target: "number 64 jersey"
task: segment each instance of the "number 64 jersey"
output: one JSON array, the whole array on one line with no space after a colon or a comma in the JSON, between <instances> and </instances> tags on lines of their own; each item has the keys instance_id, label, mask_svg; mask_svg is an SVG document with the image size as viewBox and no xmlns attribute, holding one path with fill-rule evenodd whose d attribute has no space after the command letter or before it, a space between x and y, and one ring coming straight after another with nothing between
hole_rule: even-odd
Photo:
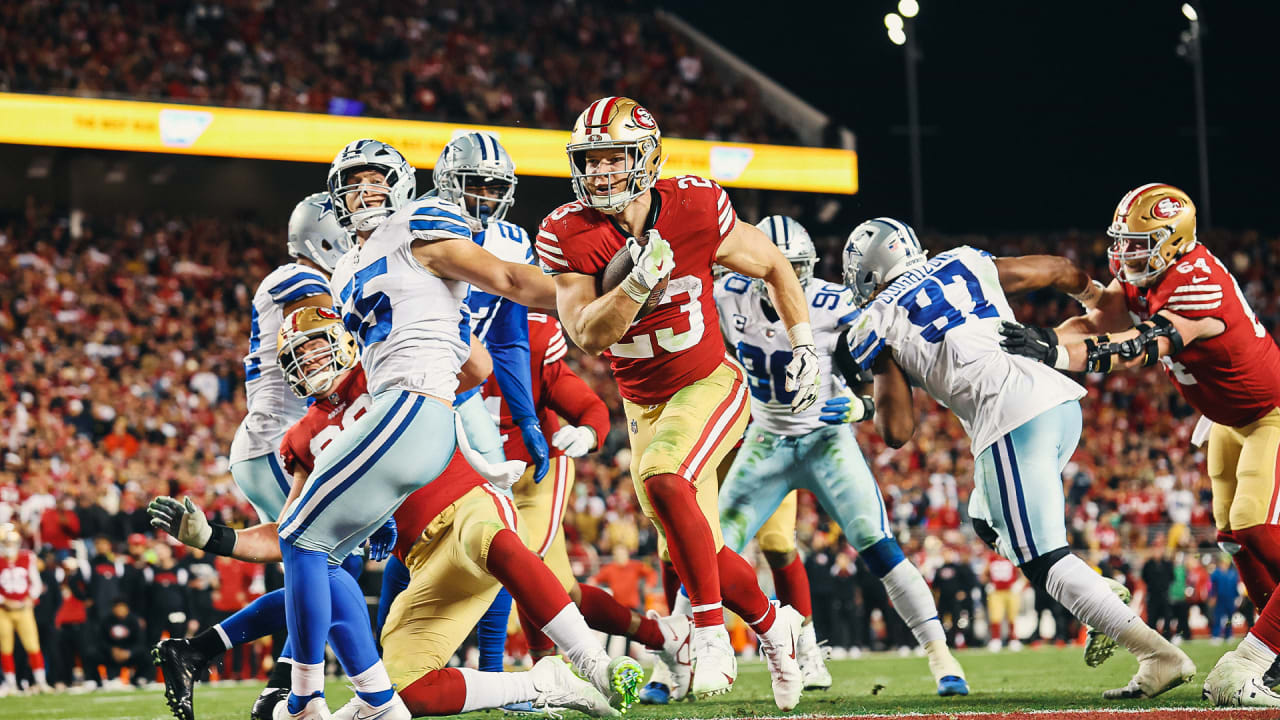
<instances>
[{"instance_id":1,"label":"number 64 jersey","mask_svg":"<svg viewBox=\"0 0 1280 720\"><path fill-rule=\"evenodd\" d=\"M999 282L998 271L990 255L965 245L939 254L924 265L900 275L871 300L852 323L846 337L854 361L867 370L878 356L887 346L908 378L956 414L969 437L975 457L999 438L1055 406L1085 396L1085 389L1055 370L1033 360L1005 353L999 346L998 322L1015 319Z\"/></svg>"}]
</instances>

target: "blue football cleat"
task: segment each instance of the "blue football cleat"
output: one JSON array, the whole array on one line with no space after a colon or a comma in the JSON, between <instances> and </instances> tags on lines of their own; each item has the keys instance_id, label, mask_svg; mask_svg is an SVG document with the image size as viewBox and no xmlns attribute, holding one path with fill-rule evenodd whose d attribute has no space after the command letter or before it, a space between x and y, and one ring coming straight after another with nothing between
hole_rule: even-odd
<instances>
[{"instance_id":1,"label":"blue football cleat","mask_svg":"<svg viewBox=\"0 0 1280 720\"><path fill-rule=\"evenodd\" d=\"M670 702L671 694L669 686L665 684L657 682L649 682L640 690L639 697L640 704L653 705L664 705Z\"/></svg>"},{"instance_id":2,"label":"blue football cleat","mask_svg":"<svg viewBox=\"0 0 1280 720\"><path fill-rule=\"evenodd\" d=\"M545 716L549 714L543 709L534 708L532 702L528 701L513 703L502 707L501 709L504 713L514 715L532 715Z\"/></svg>"},{"instance_id":3,"label":"blue football cleat","mask_svg":"<svg viewBox=\"0 0 1280 720\"><path fill-rule=\"evenodd\" d=\"M963 696L969 694L969 688L965 679L954 675L943 676L938 682L937 691L938 696Z\"/></svg>"}]
</instances>

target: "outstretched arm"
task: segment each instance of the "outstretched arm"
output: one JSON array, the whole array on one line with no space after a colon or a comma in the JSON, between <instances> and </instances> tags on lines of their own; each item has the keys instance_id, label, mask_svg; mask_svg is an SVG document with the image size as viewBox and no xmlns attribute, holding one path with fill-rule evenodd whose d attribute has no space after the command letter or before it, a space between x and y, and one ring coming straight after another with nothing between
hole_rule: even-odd
<instances>
[{"instance_id":1,"label":"outstretched arm","mask_svg":"<svg viewBox=\"0 0 1280 720\"><path fill-rule=\"evenodd\" d=\"M1018 257L1003 257L994 259L1001 285L1006 293L1015 294L1050 287L1071 297L1081 303L1086 311L1084 315L1070 318L1057 328L1058 335L1069 340L1080 339L1087 335L1121 330L1131 325L1124 303L1123 290L1115 279L1107 287L1092 279L1072 261L1064 257L1049 255L1030 255Z\"/></svg>"},{"instance_id":2,"label":"outstretched arm","mask_svg":"<svg viewBox=\"0 0 1280 720\"><path fill-rule=\"evenodd\" d=\"M437 276L467 282L489 293L505 297L527 307L556 308L556 284L538 268L527 264L502 261L470 240L451 237L434 241L414 240L412 246L413 255L422 266Z\"/></svg>"},{"instance_id":3,"label":"outstretched arm","mask_svg":"<svg viewBox=\"0 0 1280 720\"><path fill-rule=\"evenodd\" d=\"M1081 340L1061 340L1053 331L1004 322L1000 328L1002 348L1011 353L1026 356L1061 370L1108 373L1123 369L1152 366L1162 357L1175 355L1187 345L1225 332L1225 323L1216 317L1188 318L1166 310L1162 310L1150 319L1117 333L1087 336Z\"/></svg>"},{"instance_id":4,"label":"outstretched arm","mask_svg":"<svg viewBox=\"0 0 1280 720\"><path fill-rule=\"evenodd\" d=\"M910 440L914 433L916 422L911 389L903 372L894 359L891 352L881 352L876 360L872 370L874 378L874 399L877 409L874 421L876 429L889 446L896 449L900 448Z\"/></svg>"},{"instance_id":5,"label":"outstretched arm","mask_svg":"<svg viewBox=\"0 0 1280 720\"><path fill-rule=\"evenodd\" d=\"M209 523L203 512L187 497L181 503L172 498L162 496L153 500L147 507L151 525L168 533L187 546L198 548L215 555L227 556L244 561L257 563L280 562L281 556L277 524L273 522L262 524L238 531L223 525Z\"/></svg>"}]
</instances>

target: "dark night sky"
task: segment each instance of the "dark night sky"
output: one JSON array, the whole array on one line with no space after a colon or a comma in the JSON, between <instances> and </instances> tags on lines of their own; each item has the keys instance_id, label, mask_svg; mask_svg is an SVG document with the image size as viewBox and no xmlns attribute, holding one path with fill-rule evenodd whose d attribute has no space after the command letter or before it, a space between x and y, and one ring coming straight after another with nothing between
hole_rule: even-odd
<instances>
[{"instance_id":1,"label":"dark night sky","mask_svg":"<svg viewBox=\"0 0 1280 720\"><path fill-rule=\"evenodd\" d=\"M1128 189L1153 180L1179 185L1200 203L1191 66L1174 52L1187 22L1177 1L991 2L920 0L921 10L913 25L924 57L919 67L923 153L925 226L954 233L1105 227L1116 202ZM903 49L889 43L883 23L885 13L895 10L897 0L861 0L839 3L736 3L725 13L726 4L696 1L673 6L674 11L857 134L862 188L852 207L854 214L911 217ZM1280 81L1280 2L1198 3L1204 36L1212 214L1215 227L1280 230L1280 185L1275 179Z\"/></svg>"}]
</instances>

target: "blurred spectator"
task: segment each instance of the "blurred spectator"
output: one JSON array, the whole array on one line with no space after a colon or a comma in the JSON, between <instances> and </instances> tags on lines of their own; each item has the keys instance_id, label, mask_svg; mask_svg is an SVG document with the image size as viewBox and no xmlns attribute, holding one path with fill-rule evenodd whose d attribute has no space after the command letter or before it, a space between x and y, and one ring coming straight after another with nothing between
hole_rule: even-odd
<instances>
[{"instance_id":1,"label":"blurred spectator","mask_svg":"<svg viewBox=\"0 0 1280 720\"><path fill-rule=\"evenodd\" d=\"M55 620L58 638L58 663L49 665L49 680L56 686L70 686L73 681L73 668L78 661L87 680L97 681L96 636L89 621L88 612L89 588L75 557L66 557L58 569L59 582L55 586L62 599Z\"/></svg>"},{"instance_id":2,"label":"blurred spectator","mask_svg":"<svg viewBox=\"0 0 1280 720\"><path fill-rule=\"evenodd\" d=\"M1159 631L1167 639L1172 638L1173 610L1171 600L1175 592L1174 584L1179 572L1170 558L1168 548L1153 548L1142 569L1141 577L1146 589L1147 624ZM1183 588L1181 584L1175 589L1180 596ZM1181 573L1185 578L1185 569Z\"/></svg>"},{"instance_id":3,"label":"blurred spectator","mask_svg":"<svg viewBox=\"0 0 1280 720\"><path fill-rule=\"evenodd\" d=\"M128 602L123 598L117 598L110 605L110 611L103 620L101 637L105 652L102 659L106 670L106 680L115 684L119 682L122 670L127 669L131 683L138 685L142 684L150 667L144 643L145 639L141 622L137 615L131 612Z\"/></svg>"},{"instance_id":4,"label":"blurred spectator","mask_svg":"<svg viewBox=\"0 0 1280 720\"><path fill-rule=\"evenodd\" d=\"M46 510L42 513L40 523L41 538L44 546L54 551L57 560L60 561L72 552L71 542L80 537L80 520L75 511L76 507L75 498L68 495L60 499L57 506Z\"/></svg>"},{"instance_id":5,"label":"blurred spectator","mask_svg":"<svg viewBox=\"0 0 1280 720\"><path fill-rule=\"evenodd\" d=\"M590 581L592 584L608 588L619 603L626 607L638 610L642 609L641 597L644 593L658 585L658 574L649 564L632 558L627 547L617 543L613 548L611 562L603 566Z\"/></svg>"},{"instance_id":6,"label":"blurred spectator","mask_svg":"<svg viewBox=\"0 0 1280 720\"><path fill-rule=\"evenodd\" d=\"M944 623L944 629L954 646L971 646L974 640L973 630L974 620L974 591L979 583L970 565L961 559L954 548L948 547L943 550L943 562L933 573L932 588L937 593L939 617ZM993 574L989 562L988 575L993 578L1005 578L1006 574L998 565ZM1017 608L1016 603L1010 606L1010 628L1014 627L1011 619L1016 618ZM1009 589L1008 583L1002 580L994 586ZM964 637L960 642L956 637Z\"/></svg>"},{"instance_id":7,"label":"blurred spectator","mask_svg":"<svg viewBox=\"0 0 1280 720\"><path fill-rule=\"evenodd\" d=\"M1211 635L1215 642L1221 642L1230 639L1233 633L1232 620L1239 597L1239 588L1240 580L1238 572L1232 563L1230 557L1224 554L1219 557L1217 564L1210 577L1213 607L1210 626Z\"/></svg>"}]
</instances>

